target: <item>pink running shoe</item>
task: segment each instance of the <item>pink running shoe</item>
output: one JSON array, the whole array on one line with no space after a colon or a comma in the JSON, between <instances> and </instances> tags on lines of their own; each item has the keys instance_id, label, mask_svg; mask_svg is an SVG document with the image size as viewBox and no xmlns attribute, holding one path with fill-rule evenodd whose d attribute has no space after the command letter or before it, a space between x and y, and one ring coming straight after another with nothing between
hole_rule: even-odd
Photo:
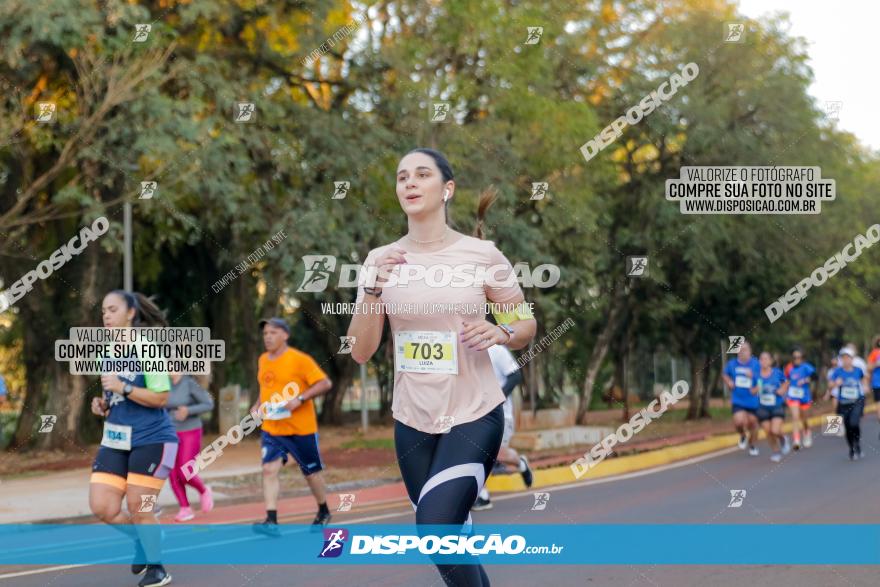
<instances>
[{"instance_id":1,"label":"pink running shoe","mask_svg":"<svg viewBox=\"0 0 880 587\"><path fill-rule=\"evenodd\" d=\"M190 507L182 507L174 518L174 522L185 522L194 519L194 513Z\"/></svg>"},{"instance_id":2,"label":"pink running shoe","mask_svg":"<svg viewBox=\"0 0 880 587\"><path fill-rule=\"evenodd\" d=\"M206 513L211 511L214 506L212 491L210 487L206 486L205 491L200 498L200 505L201 511Z\"/></svg>"}]
</instances>

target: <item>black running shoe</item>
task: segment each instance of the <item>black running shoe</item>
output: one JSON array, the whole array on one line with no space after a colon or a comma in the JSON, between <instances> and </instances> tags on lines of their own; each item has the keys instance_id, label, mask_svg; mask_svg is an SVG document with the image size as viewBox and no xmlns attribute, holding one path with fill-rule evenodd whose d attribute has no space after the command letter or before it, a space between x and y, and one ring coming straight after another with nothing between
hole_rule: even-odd
<instances>
[{"instance_id":1,"label":"black running shoe","mask_svg":"<svg viewBox=\"0 0 880 587\"><path fill-rule=\"evenodd\" d=\"M323 512L319 510L315 518L312 523L313 526L325 526L328 524L332 517L329 511Z\"/></svg>"},{"instance_id":2,"label":"black running shoe","mask_svg":"<svg viewBox=\"0 0 880 587\"><path fill-rule=\"evenodd\" d=\"M471 509L475 511L479 511L491 509L493 507L491 501L488 499L484 499L478 496L476 500Z\"/></svg>"},{"instance_id":3,"label":"black running shoe","mask_svg":"<svg viewBox=\"0 0 880 587\"><path fill-rule=\"evenodd\" d=\"M146 560L146 556L141 545L140 540L135 539L135 554L134 561L131 565L131 572L135 575L141 575L146 571L147 565L143 563L137 562L138 561Z\"/></svg>"},{"instance_id":4,"label":"black running shoe","mask_svg":"<svg viewBox=\"0 0 880 587\"><path fill-rule=\"evenodd\" d=\"M524 456L520 456L520 462L525 465L525 471L521 471L521 475L526 486L526 487L530 488L533 483L533 473L529 465L528 459Z\"/></svg>"},{"instance_id":5,"label":"black running shoe","mask_svg":"<svg viewBox=\"0 0 880 587\"><path fill-rule=\"evenodd\" d=\"M280 537L281 533L279 525L266 519L264 522L258 523L254 523L252 526L252 530L257 533L275 537Z\"/></svg>"},{"instance_id":6,"label":"black running shoe","mask_svg":"<svg viewBox=\"0 0 880 587\"><path fill-rule=\"evenodd\" d=\"M172 577L169 573L168 574L160 563L156 565L147 565L146 573L139 583L138 582L139 587L161 587L170 583L171 583Z\"/></svg>"}]
</instances>

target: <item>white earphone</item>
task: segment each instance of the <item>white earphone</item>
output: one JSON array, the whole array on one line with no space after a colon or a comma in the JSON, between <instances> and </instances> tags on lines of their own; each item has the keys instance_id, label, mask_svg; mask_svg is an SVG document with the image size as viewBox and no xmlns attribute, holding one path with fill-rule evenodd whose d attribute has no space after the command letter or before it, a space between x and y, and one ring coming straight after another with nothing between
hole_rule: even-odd
<instances>
[{"instance_id":1,"label":"white earphone","mask_svg":"<svg viewBox=\"0 0 880 587\"><path fill-rule=\"evenodd\" d=\"M448 199L449 194L449 190L447 188L444 192L443 200L445 203Z\"/></svg>"}]
</instances>

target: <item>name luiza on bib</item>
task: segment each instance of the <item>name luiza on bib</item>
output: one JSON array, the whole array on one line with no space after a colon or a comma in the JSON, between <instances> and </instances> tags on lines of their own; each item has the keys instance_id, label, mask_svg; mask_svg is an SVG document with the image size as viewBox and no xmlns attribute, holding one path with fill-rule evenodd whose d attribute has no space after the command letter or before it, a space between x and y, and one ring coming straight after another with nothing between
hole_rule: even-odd
<instances>
[{"instance_id":1,"label":"name luiza on bib","mask_svg":"<svg viewBox=\"0 0 880 587\"><path fill-rule=\"evenodd\" d=\"M115 424L105 421L104 425L101 445L110 448L129 451L131 449L131 426Z\"/></svg>"},{"instance_id":2,"label":"name luiza on bib","mask_svg":"<svg viewBox=\"0 0 880 587\"><path fill-rule=\"evenodd\" d=\"M399 331L394 334L395 356L396 370L402 372L458 374L458 364L456 336L455 331Z\"/></svg>"}]
</instances>

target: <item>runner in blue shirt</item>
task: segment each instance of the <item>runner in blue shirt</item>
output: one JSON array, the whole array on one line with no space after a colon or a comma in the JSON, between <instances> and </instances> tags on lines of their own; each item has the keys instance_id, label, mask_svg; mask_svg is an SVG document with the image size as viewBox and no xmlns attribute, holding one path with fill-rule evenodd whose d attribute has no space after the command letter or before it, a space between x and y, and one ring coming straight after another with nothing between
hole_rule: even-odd
<instances>
[{"instance_id":1,"label":"runner in blue shirt","mask_svg":"<svg viewBox=\"0 0 880 587\"><path fill-rule=\"evenodd\" d=\"M880 334L873 339L873 348L868 357L867 364L870 381L878 417L880 420Z\"/></svg>"},{"instance_id":2,"label":"runner in blue shirt","mask_svg":"<svg viewBox=\"0 0 880 587\"><path fill-rule=\"evenodd\" d=\"M767 437L772 452L771 461L780 462L783 455L788 454L790 448L788 440L783 433L782 428L785 413L783 399L788 387L788 383L782 371L773 366L773 359L770 353L765 351L760 354L760 369L757 379L757 384L751 389L758 399L759 405L756 411L756 415Z\"/></svg>"},{"instance_id":3,"label":"runner in blue shirt","mask_svg":"<svg viewBox=\"0 0 880 587\"><path fill-rule=\"evenodd\" d=\"M99 519L135 539L136 553L131 573L144 575L138 587L161 587L171 582L171 577L159 561L160 549L158 533L137 527L159 523L154 510L158 494L174 466L178 443L175 429L165 408L170 391L170 379L168 373L118 373L102 374L103 395L92 399L91 412L105 419L102 441L92 467L89 495L90 508ZM137 292L114 290L105 296L102 305L102 319L104 328L153 327L166 325L163 313L149 298ZM122 511L122 499L127 501L128 512Z\"/></svg>"},{"instance_id":4,"label":"runner in blue shirt","mask_svg":"<svg viewBox=\"0 0 880 587\"><path fill-rule=\"evenodd\" d=\"M792 352L792 366L787 375L789 385L786 397L786 402L792 415L793 427L793 441L794 449L798 450L801 445L801 430L804 434L803 445L806 449L812 446L812 434L808 423L809 417L809 411L812 405L811 382L818 381L818 374L815 368L811 363L804 361L803 352L800 347L795 347Z\"/></svg>"},{"instance_id":5,"label":"runner in blue shirt","mask_svg":"<svg viewBox=\"0 0 880 587\"><path fill-rule=\"evenodd\" d=\"M739 448L744 449L748 446L750 456L758 456L759 452L755 444L758 433L758 420L756 414L756 410L759 404L757 396L752 394L752 389L757 383L757 377L760 370L760 365L758 361L752 354L750 343L742 342L737 358L729 360L723 372L723 379L728 388L732 389L732 406L733 422L736 429L740 434Z\"/></svg>"},{"instance_id":6,"label":"runner in blue shirt","mask_svg":"<svg viewBox=\"0 0 880 587\"><path fill-rule=\"evenodd\" d=\"M857 460L864 457L860 445L860 419L864 410L865 400L864 391L868 383L867 375L860 368L853 365L854 353L851 349L845 347L841 352L841 359L843 366L835 368L831 375L831 385L830 393L834 398L835 412L842 417L845 428L850 460Z\"/></svg>"}]
</instances>

